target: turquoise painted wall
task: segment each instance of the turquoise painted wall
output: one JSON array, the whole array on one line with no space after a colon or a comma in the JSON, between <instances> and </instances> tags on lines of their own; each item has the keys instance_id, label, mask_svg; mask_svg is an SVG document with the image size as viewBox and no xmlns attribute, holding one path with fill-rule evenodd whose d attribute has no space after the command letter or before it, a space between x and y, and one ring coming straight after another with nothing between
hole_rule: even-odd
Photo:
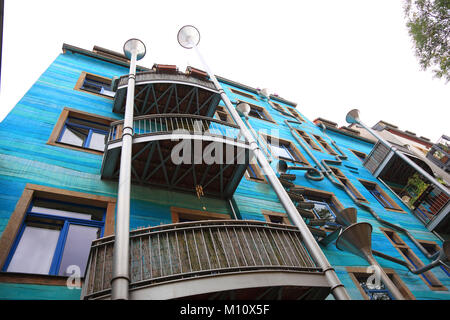
<instances>
[{"instance_id":1,"label":"turquoise painted wall","mask_svg":"<svg viewBox=\"0 0 450 320\"><path fill-rule=\"evenodd\" d=\"M30 183L116 198L117 182L100 180L101 156L46 144L63 107L71 108L121 120L121 116L112 112L112 100L73 89L82 71L108 77L118 76L128 73L126 68L70 52L60 55L35 83L0 125L0 231L2 233L26 184ZM221 200L205 198L202 204L194 194L188 194L132 185L130 229L171 223L171 206L200 210L204 204L210 212L231 214L228 204ZM338 144L348 157L339 168L369 201L372 208L383 218L406 228L418 239L431 240L440 243L409 211L400 201L395 200L407 213L387 212L356 179L361 178L376 182L360 161L348 148L359 150L368 154L371 148L370 144L332 132L326 132ZM283 208L269 185L255 182L243 178L234 195L236 205L242 219L264 220L261 209L284 212ZM0 283L0 299L79 299L79 290L70 290L65 287L19 284ZM277 124L253 118L248 119L255 130L266 130L267 134L278 135L282 138L296 143L284 121L289 118L273 109L267 101L256 101L231 93L229 84L222 85L232 101L238 99L265 107ZM351 254L342 252L331 245L323 249L331 264L335 265L340 278L354 299L362 299L360 294L345 270L345 266L368 266L365 261ZM419 277L410 273L402 267L378 258L383 267L393 268L418 299L450 299L448 291L441 292L431 291ZM372 248L400 258L397 252L380 230L380 226L367 211L358 210L358 221L370 221L374 230ZM347 195L325 179L319 182L307 180L301 172L295 181L297 185L333 192L345 207L355 206ZM298 127L309 134L322 135L326 141L331 142L315 124L308 120ZM449 277L440 269L433 269L433 273L445 286L450 287ZM401 237L425 264L429 262L408 239ZM310 150L319 159L335 159L325 152ZM387 188L379 184L392 198L397 199ZM313 160L304 153L305 158L313 165ZM276 101L279 105L286 106L283 102ZM296 109L305 119L300 109Z\"/></svg>"}]
</instances>

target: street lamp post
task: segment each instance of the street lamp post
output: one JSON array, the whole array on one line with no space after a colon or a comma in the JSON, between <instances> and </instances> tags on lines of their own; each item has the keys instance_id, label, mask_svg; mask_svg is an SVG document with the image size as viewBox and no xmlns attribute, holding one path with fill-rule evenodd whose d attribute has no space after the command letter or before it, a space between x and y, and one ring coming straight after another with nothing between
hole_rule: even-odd
<instances>
[{"instance_id":1,"label":"street lamp post","mask_svg":"<svg viewBox=\"0 0 450 320\"><path fill-rule=\"evenodd\" d=\"M180 29L177 36L179 44L186 49L194 49L215 86L218 90L226 106L232 117L240 128L241 133L245 138L268 180L295 226L300 230L306 247L311 255L319 266L323 270L331 288L331 292L336 299L341 300L350 300L350 297L331 266L303 220L300 216L295 206L270 165L251 133L245 125L213 73L207 64L199 51L197 46L200 40L200 35L198 30L193 26L187 25Z\"/></svg>"},{"instance_id":2,"label":"street lamp post","mask_svg":"<svg viewBox=\"0 0 450 320\"><path fill-rule=\"evenodd\" d=\"M129 292L129 235L130 213L131 170L133 123L134 96L135 86L136 61L141 59L145 56L146 48L143 42L137 39L129 39L124 45L123 49L125 55L130 61L130 66L128 78L127 91L122 139L121 158L118 190L116 224L113 260L113 267L111 285L111 298L114 300L127 300Z\"/></svg>"}]
</instances>

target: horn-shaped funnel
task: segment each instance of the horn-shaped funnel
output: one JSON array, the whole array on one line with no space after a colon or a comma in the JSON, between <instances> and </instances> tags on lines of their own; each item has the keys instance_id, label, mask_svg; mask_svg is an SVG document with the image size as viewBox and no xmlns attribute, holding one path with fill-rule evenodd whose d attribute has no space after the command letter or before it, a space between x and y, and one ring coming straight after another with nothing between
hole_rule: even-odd
<instances>
[{"instance_id":1,"label":"horn-shaped funnel","mask_svg":"<svg viewBox=\"0 0 450 320\"><path fill-rule=\"evenodd\" d=\"M353 224L357 223L357 212L356 208L352 207L348 208L347 208L340 211L336 214L336 220L337 222L345 227L347 227Z\"/></svg>"},{"instance_id":2,"label":"horn-shaped funnel","mask_svg":"<svg viewBox=\"0 0 450 320\"><path fill-rule=\"evenodd\" d=\"M371 224L364 222L360 222L351 225L345 229L339 236L336 241L336 246L339 250L350 252L363 258L372 265L377 267L380 272L380 276L382 281L388 289L397 300L404 300L403 296L395 285L390 279L372 255L371 240L372 227Z\"/></svg>"},{"instance_id":3,"label":"horn-shaped funnel","mask_svg":"<svg viewBox=\"0 0 450 320\"><path fill-rule=\"evenodd\" d=\"M358 123L360 121L359 116L359 111L358 109L354 109L350 111L349 111L347 115L346 116L346 121L351 124L356 123Z\"/></svg>"},{"instance_id":4,"label":"horn-shaped funnel","mask_svg":"<svg viewBox=\"0 0 450 320\"><path fill-rule=\"evenodd\" d=\"M371 238L372 228L371 224L364 222L353 224L346 228L340 235L336 241L336 247L341 250L350 252L363 258L367 260L372 256L371 243Z\"/></svg>"},{"instance_id":5,"label":"horn-shaped funnel","mask_svg":"<svg viewBox=\"0 0 450 320\"><path fill-rule=\"evenodd\" d=\"M286 173L288 169L288 167L287 162L283 160L279 160L276 165L276 168L279 173Z\"/></svg>"}]
</instances>

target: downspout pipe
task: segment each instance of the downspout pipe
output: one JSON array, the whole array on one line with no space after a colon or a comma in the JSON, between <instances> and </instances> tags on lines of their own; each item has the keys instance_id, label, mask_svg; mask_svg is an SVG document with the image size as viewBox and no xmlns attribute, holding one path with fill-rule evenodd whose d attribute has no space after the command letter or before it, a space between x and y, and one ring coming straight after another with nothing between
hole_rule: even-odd
<instances>
[{"instance_id":1,"label":"downspout pipe","mask_svg":"<svg viewBox=\"0 0 450 320\"><path fill-rule=\"evenodd\" d=\"M195 28L191 26L184 26L179 33L179 41L182 46L187 44L186 48L193 48L197 54L212 81L219 92L228 110L240 129L242 133L249 145L251 151L255 156L268 180L292 222L300 231L302 235L303 241L309 253L318 265L323 271L328 282L331 287L330 291L337 300L349 300L351 299L344 286L340 281L332 267L305 223L298 213L297 209L271 167L268 161L250 132L247 128L216 78L214 74L206 63L198 49L196 44L191 35L187 34L182 45L180 41L180 33L187 27ZM199 33L198 37L197 44L199 40Z\"/></svg>"},{"instance_id":2,"label":"downspout pipe","mask_svg":"<svg viewBox=\"0 0 450 320\"><path fill-rule=\"evenodd\" d=\"M395 263L405 266L408 270L414 274L421 274L432 269L437 266L444 266L449 267L448 264L450 262L449 257L445 251L445 247L450 247L450 242L446 241L444 244L443 249L437 252L437 256L434 261L422 267L417 269L413 269L410 264L402 260L388 255L378 251L372 250L373 254L380 257Z\"/></svg>"},{"instance_id":3,"label":"downspout pipe","mask_svg":"<svg viewBox=\"0 0 450 320\"><path fill-rule=\"evenodd\" d=\"M127 88L127 93L122 140L120 170L118 188L116 222L112 272L111 289L111 299L116 300L128 300L129 296L129 284L130 280L129 273L129 236L130 214L131 171L133 128L133 116L135 89L136 61L141 59L145 55L146 49L144 44L139 39L130 39L124 45L124 53L130 60L130 65Z\"/></svg>"}]
</instances>

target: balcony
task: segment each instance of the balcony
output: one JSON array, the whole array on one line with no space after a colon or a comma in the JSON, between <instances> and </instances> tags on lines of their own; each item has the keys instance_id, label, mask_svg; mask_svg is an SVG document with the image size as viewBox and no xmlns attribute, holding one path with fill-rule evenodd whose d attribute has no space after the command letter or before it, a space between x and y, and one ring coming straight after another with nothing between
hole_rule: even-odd
<instances>
[{"instance_id":1,"label":"balcony","mask_svg":"<svg viewBox=\"0 0 450 320\"><path fill-rule=\"evenodd\" d=\"M212 117L220 100L220 95L213 83L205 78L200 77L175 71L162 71L152 70L152 71L137 73L135 87L135 105L134 114L135 116L151 114L170 113L189 114ZM126 98L128 75L119 78L113 107L113 111L119 113L124 113Z\"/></svg>"},{"instance_id":2,"label":"balcony","mask_svg":"<svg viewBox=\"0 0 450 320\"><path fill-rule=\"evenodd\" d=\"M145 184L193 193L201 187L203 195L227 199L233 194L247 167L250 155L249 146L241 135L238 126L215 119L201 116L173 114L160 114L135 117L133 127L134 133L132 155L132 182L141 184ZM119 179L123 121L118 121L111 124L110 130L105 148L101 172L102 179ZM211 155L215 159L206 159L204 154ZM180 151L180 146L184 146L184 150ZM180 164L180 156L184 162Z\"/></svg>"},{"instance_id":3,"label":"balcony","mask_svg":"<svg viewBox=\"0 0 450 320\"><path fill-rule=\"evenodd\" d=\"M291 226L255 221L223 220L178 223L130 231L130 300L149 299L290 299L324 299L330 290L324 274L311 258L303 244L300 233L297 228ZM91 248L81 299L109 299L111 291L110 283L111 279L114 241L114 235L94 241Z\"/></svg>"},{"instance_id":4,"label":"balcony","mask_svg":"<svg viewBox=\"0 0 450 320\"><path fill-rule=\"evenodd\" d=\"M443 135L438 141L437 143L433 145L427 154L426 157L430 160L436 165L447 172L450 172L450 137Z\"/></svg>"}]
</instances>

